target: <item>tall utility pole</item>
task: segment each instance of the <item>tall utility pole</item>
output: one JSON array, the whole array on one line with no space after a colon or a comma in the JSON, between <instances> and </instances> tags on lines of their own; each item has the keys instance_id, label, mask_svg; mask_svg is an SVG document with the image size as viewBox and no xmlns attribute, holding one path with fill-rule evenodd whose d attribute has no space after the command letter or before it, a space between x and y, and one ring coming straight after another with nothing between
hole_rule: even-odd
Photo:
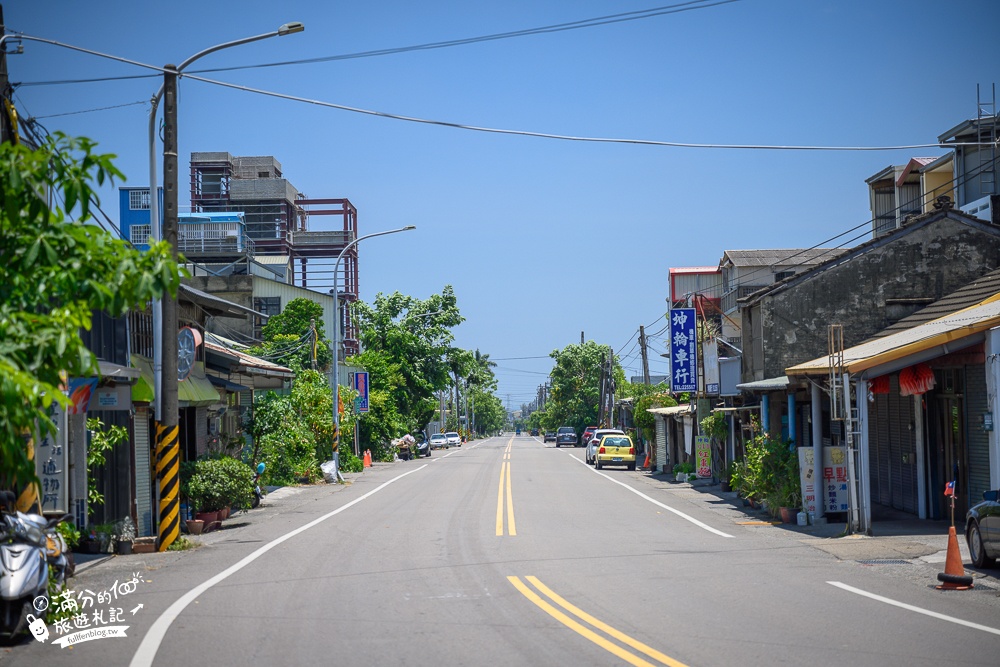
<instances>
[{"instance_id":1,"label":"tall utility pole","mask_svg":"<svg viewBox=\"0 0 1000 667\"><path fill-rule=\"evenodd\" d=\"M161 395L162 414L156 414L156 466L160 492L158 536L158 551L164 551L179 537L179 464L180 458L178 418L178 361L177 357L178 315L176 298L165 291L162 298L162 385L156 389ZM164 200L163 239L170 244L173 261L177 261L178 198L177 69L175 65L166 65L164 76ZM153 196L151 206L157 205Z\"/></svg>"},{"instance_id":2,"label":"tall utility pole","mask_svg":"<svg viewBox=\"0 0 1000 667\"><path fill-rule=\"evenodd\" d=\"M648 386L650 383L650 379L647 349L647 340L644 331L644 326L640 325L639 330L640 334L639 339L639 343L641 352L643 376L643 383Z\"/></svg>"},{"instance_id":3,"label":"tall utility pole","mask_svg":"<svg viewBox=\"0 0 1000 667\"><path fill-rule=\"evenodd\" d=\"M14 121L10 112L11 106L11 91L9 83L6 58L6 45L0 51L0 143L12 143L17 135L17 128L12 126ZM5 26L3 16L3 9L0 5L0 35L5 35Z\"/></svg>"}]
</instances>

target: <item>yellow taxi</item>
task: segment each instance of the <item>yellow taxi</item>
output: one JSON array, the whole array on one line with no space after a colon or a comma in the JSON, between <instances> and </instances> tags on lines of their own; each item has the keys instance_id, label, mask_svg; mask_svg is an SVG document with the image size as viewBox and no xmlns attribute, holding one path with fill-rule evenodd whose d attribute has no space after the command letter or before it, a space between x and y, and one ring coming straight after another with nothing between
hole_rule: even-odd
<instances>
[{"instance_id":1,"label":"yellow taxi","mask_svg":"<svg viewBox=\"0 0 1000 667\"><path fill-rule=\"evenodd\" d=\"M596 469L601 469L606 465L621 465L626 466L628 470L636 470L636 451L630 436L622 434L607 434L602 437L597 446L596 452L594 456Z\"/></svg>"}]
</instances>

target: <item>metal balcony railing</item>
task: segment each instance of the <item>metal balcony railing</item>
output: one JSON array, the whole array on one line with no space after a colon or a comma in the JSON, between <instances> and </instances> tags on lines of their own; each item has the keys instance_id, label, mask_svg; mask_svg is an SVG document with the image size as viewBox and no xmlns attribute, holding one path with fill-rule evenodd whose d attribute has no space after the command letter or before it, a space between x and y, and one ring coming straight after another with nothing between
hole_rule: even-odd
<instances>
[{"instance_id":1,"label":"metal balcony railing","mask_svg":"<svg viewBox=\"0 0 1000 667\"><path fill-rule=\"evenodd\" d=\"M237 222L205 222L203 223L182 223L178 225L178 251L189 256L195 256L199 254L253 254L254 248L252 240L246 235L244 225Z\"/></svg>"},{"instance_id":2,"label":"metal balcony railing","mask_svg":"<svg viewBox=\"0 0 1000 667\"><path fill-rule=\"evenodd\" d=\"M723 312L727 314L737 309L738 305L737 300L749 295L767 286L765 285L741 285L723 294L721 301L721 308Z\"/></svg>"}]
</instances>

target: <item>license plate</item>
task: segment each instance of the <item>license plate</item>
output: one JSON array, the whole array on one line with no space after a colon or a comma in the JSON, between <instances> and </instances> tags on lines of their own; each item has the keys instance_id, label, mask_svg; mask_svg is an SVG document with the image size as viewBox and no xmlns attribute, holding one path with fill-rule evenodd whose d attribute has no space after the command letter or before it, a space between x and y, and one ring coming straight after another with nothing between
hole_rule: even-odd
<instances>
[{"instance_id":1,"label":"license plate","mask_svg":"<svg viewBox=\"0 0 1000 667\"><path fill-rule=\"evenodd\" d=\"M622 457L613 457L612 460L614 462L620 462L623 460Z\"/></svg>"}]
</instances>

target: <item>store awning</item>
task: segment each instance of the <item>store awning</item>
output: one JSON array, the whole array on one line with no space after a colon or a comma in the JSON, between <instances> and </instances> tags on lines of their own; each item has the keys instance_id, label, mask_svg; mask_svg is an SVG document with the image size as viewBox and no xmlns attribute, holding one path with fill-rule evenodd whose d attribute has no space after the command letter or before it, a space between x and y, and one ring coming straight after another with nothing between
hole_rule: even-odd
<instances>
[{"instance_id":1,"label":"store awning","mask_svg":"<svg viewBox=\"0 0 1000 667\"><path fill-rule=\"evenodd\" d=\"M668 407L654 408L648 408L646 412L667 416L678 416L689 413L694 412L696 408L694 405L687 404L685 405L681 405Z\"/></svg>"},{"instance_id":2,"label":"store awning","mask_svg":"<svg viewBox=\"0 0 1000 667\"><path fill-rule=\"evenodd\" d=\"M121 383L128 383L139 378L140 374L138 370L129 367L103 360L98 360L99 368L99 374L102 380L110 380Z\"/></svg>"},{"instance_id":3,"label":"store awning","mask_svg":"<svg viewBox=\"0 0 1000 667\"><path fill-rule=\"evenodd\" d=\"M843 355L843 368L852 375L863 374L869 378L897 371L918 362L942 356L985 340L985 332L1000 325L1000 293L973 306L901 332L872 340L844 350ZM830 360L828 354L814 360L785 369L788 375L827 375L830 371Z\"/></svg>"},{"instance_id":4,"label":"store awning","mask_svg":"<svg viewBox=\"0 0 1000 667\"><path fill-rule=\"evenodd\" d=\"M196 362L192 368L188 378L178 383L178 407L202 407L222 403L219 393L206 377L203 362Z\"/></svg>"},{"instance_id":5,"label":"store awning","mask_svg":"<svg viewBox=\"0 0 1000 667\"><path fill-rule=\"evenodd\" d=\"M207 378L213 386L220 387L229 392L233 392L234 393L251 390L251 388L232 382L230 380L212 375L208 375Z\"/></svg>"},{"instance_id":6,"label":"store awning","mask_svg":"<svg viewBox=\"0 0 1000 667\"><path fill-rule=\"evenodd\" d=\"M222 402L218 392L206 376L203 362L196 362L187 379L178 383L178 406L182 408L187 407L200 407L218 404ZM151 361L139 355L131 355L132 363L139 370L140 376L137 382L131 388L133 402L152 403L155 397L155 382Z\"/></svg>"},{"instance_id":7,"label":"store awning","mask_svg":"<svg viewBox=\"0 0 1000 667\"><path fill-rule=\"evenodd\" d=\"M736 388L742 391L754 392L757 391L778 391L787 389L789 385L789 379L786 375L778 377L745 383L736 384Z\"/></svg>"},{"instance_id":8,"label":"store awning","mask_svg":"<svg viewBox=\"0 0 1000 667\"><path fill-rule=\"evenodd\" d=\"M133 354L130 358L134 368L139 371L140 377L131 388L132 399L133 403L153 403L155 398L155 380L151 361L137 354Z\"/></svg>"}]
</instances>

